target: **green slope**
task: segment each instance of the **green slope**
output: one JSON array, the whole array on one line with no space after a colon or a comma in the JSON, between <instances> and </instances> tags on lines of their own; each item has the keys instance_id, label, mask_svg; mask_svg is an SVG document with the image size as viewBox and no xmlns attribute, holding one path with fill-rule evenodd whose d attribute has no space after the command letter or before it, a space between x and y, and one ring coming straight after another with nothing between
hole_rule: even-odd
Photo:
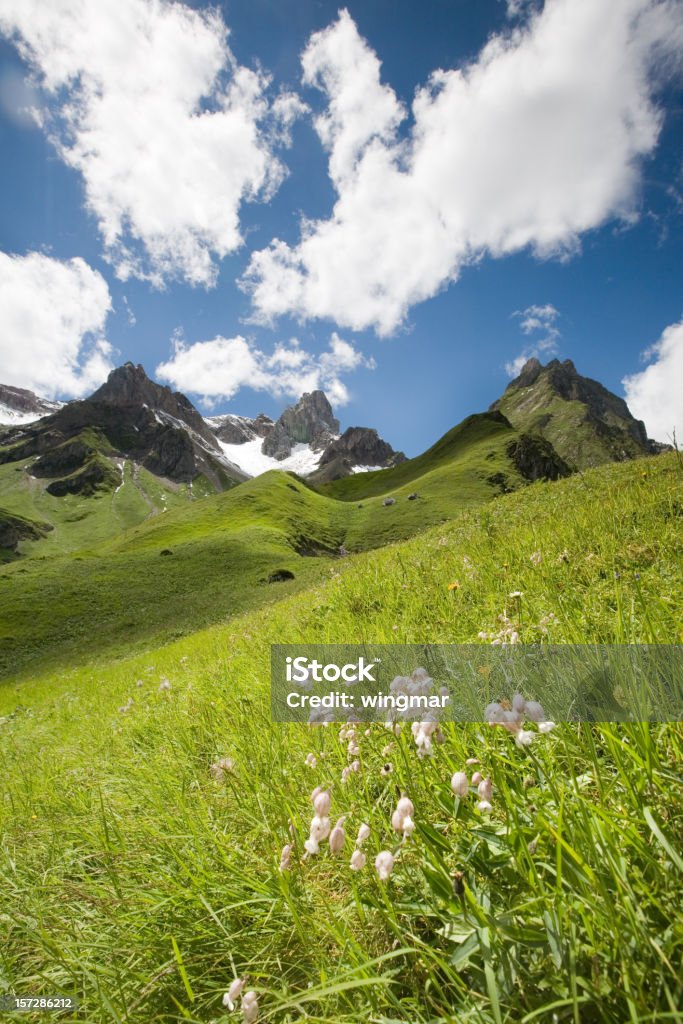
<instances>
[{"instance_id":1,"label":"green slope","mask_svg":"<svg viewBox=\"0 0 683 1024\"><path fill-rule=\"evenodd\" d=\"M39 543L20 543L19 552L24 559L42 558L53 554L73 552L87 546L91 547L117 536L123 531L163 512L183 506L213 491L200 480L191 487L158 478L130 460L99 455L105 460L115 486L88 495L78 494L53 495L48 490L50 478L36 478L28 472L32 459L0 466L0 508L9 513L46 522L52 528Z\"/></svg>"},{"instance_id":2,"label":"green slope","mask_svg":"<svg viewBox=\"0 0 683 1024\"><path fill-rule=\"evenodd\" d=\"M338 504L314 494L293 478L281 473L271 473L232 491L161 514L121 535L96 543L96 537L76 554L66 553L14 562L0 572L0 593L4 612L0 624L0 674L6 676L42 662L89 655L94 650L123 651L140 644L149 645L223 619L273 598L273 588L297 589L321 573L321 566L340 545L344 530L333 521ZM87 503L83 536L91 536L93 526L111 526L111 509L101 516ZM283 574L288 578L275 584L266 581L274 574ZM63 528L74 525L62 519ZM97 501L112 501L111 495Z\"/></svg>"},{"instance_id":3,"label":"green slope","mask_svg":"<svg viewBox=\"0 0 683 1024\"><path fill-rule=\"evenodd\" d=\"M683 735L679 725L562 725L523 750L506 734L474 724L447 727L431 758L418 759L409 728L394 737L380 724L358 735L360 768L343 784L340 777L352 758L337 729L273 726L269 716L269 655L272 642L476 642L479 631L496 631L502 610L514 616L523 642L682 643L680 608L683 601L683 473L675 454L633 464L613 465L511 494L403 544L336 562L334 577L305 591L140 656L134 652L114 664L95 643L86 667L51 666L42 676L0 690L0 886L8 905L0 917L3 991L42 996L48 991L80 996L87 1020L151 1024L228 1022L220 1001L233 978L248 975L264 1020L332 1022L482 1022L677 1020L683 1000L680 960L682 818L680 781ZM314 785L331 788L333 820L347 814L344 854L303 859ZM456 803L449 780L471 757L494 784L491 815L478 811L476 792ZM414 801L416 832L402 841L391 828L391 813L403 791ZM367 867L353 874L348 862L360 822L368 822ZM380 884L372 864L382 848L397 853L392 877ZM233 770L216 782L210 766L220 757L232 758ZM277 870L284 843L294 843L291 871ZM171 691L158 692L162 676L171 680ZM511 609L509 591L524 593Z\"/></svg>"},{"instance_id":4,"label":"green slope","mask_svg":"<svg viewBox=\"0 0 683 1024\"><path fill-rule=\"evenodd\" d=\"M526 482L508 452L520 437L499 414L475 415L448 434L425 455L394 469L338 482L345 501L315 491L293 476L275 470L220 494L189 503L187 489L167 487L129 462L119 464L124 481L117 489L86 498L77 495L55 498L24 469L24 463L0 467L0 503L16 513L38 516L55 527L46 541L19 546L29 557L3 570L0 583L7 597L0 632L0 676L23 671L41 660L85 655L96 645L115 651L135 645L156 643L272 600L274 587L265 581L279 574L278 587L297 589L320 576L331 557L382 546L405 539ZM363 501L351 501L348 489L363 487ZM419 499L410 502L406 497L419 482ZM388 486L396 504L383 505Z\"/></svg>"},{"instance_id":5,"label":"green slope","mask_svg":"<svg viewBox=\"0 0 683 1024\"><path fill-rule=\"evenodd\" d=\"M326 571L330 558L383 546L406 539L528 482L529 468L513 453L521 446L531 447L531 462L543 467L548 458L541 442L521 437L499 413L471 416L421 456L391 470L359 475L326 486L321 494L292 475L275 470L226 491L193 502L190 488L166 484L127 460L110 459L108 466L123 481L116 488L86 497L80 495L52 496L42 481L26 472L28 461L0 466L0 506L12 513L39 519L54 527L45 540L19 544L23 559L2 571L0 582L7 599L0 631L0 676L24 671L42 660L87 655L94 644L116 652L133 645L158 643L170 636L188 632L273 599L272 576L280 588L299 589ZM385 494L394 497L394 504L384 505ZM415 488L419 498L407 500Z\"/></svg>"},{"instance_id":6,"label":"green slope","mask_svg":"<svg viewBox=\"0 0 683 1024\"><path fill-rule=\"evenodd\" d=\"M459 487L465 500L472 498L476 501L487 497L487 477L510 468L505 453L505 445L518 434L503 417L495 412L471 415L448 432L423 454L389 469L361 473L320 485L319 492L344 501L357 501L371 496L390 495L407 495L419 482L420 492L441 495L444 479L447 483L446 496L453 491L450 482Z\"/></svg>"}]
</instances>

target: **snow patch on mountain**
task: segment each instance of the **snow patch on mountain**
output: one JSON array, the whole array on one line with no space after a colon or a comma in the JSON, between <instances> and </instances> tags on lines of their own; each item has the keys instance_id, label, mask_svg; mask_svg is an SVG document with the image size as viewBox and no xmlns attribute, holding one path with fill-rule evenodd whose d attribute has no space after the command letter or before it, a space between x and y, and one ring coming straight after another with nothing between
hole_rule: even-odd
<instances>
[{"instance_id":1,"label":"snow patch on mountain","mask_svg":"<svg viewBox=\"0 0 683 1024\"><path fill-rule=\"evenodd\" d=\"M31 423L43 418L61 408L63 403L49 403L45 402L45 407L43 411L37 412L38 411L25 412L12 407L0 401L0 425L16 426Z\"/></svg>"},{"instance_id":2,"label":"snow patch on mountain","mask_svg":"<svg viewBox=\"0 0 683 1024\"><path fill-rule=\"evenodd\" d=\"M262 438L258 437L241 444L230 444L219 440L218 442L226 458L244 472L253 476L257 476L274 469L294 472L301 476L306 476L315 471L319 464L322 453L313 451L308 444L302 443L294 445L291 455L283 460L278 460L261 452Z\"/></svg>"}]
</instances>

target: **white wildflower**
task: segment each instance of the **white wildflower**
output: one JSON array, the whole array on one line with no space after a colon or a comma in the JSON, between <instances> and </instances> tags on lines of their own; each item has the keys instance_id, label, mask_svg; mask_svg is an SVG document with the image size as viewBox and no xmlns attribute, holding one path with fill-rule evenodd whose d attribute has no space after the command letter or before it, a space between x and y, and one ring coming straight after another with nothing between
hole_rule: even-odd
<instances>
[{"instance_id":1,"label":"white wildflower","mask_svg":"<svg viewBox=\"0 0 683 1024\"><path fill-rule=\"evenodd\" d=\"M365 867L366 861L366 855L359 849L355 849L351 857L350 864L351 869L355 871L360 871Z\"/></svg>"},{"instance_id":2,"label":"white wildflower","mask_svg":"<svg viewBox=\"0 0 683 1024\"><path fill-rule=\"evenodd\" d=\"M389 878L394 866L394 858L391 852L386 850L380 852L377 856L375 862L375 867L381 881L385 881Z\"/></svg>"},{"instance_id":3,"label":"white wildflower","mask_svg":"<svg viewBox=\"0 0 683 1024\"><path fill-rule=\"evenodd\" d=\"M415 824L413 818L414 810L414 806L411 800L404 795L398 802L397 806L392 816L391 823L395 831L401 832L406 836L411 835L415 828Z\"/></svg>"},{"instance_id":4,"label":"white wildflower","mask_svg":"<svg viewBox=\"0 0 683 1024\"><path fill-rule=\"evenodd\" d=\"M236 1001L240 995L246 983L246 978L238 978L233 981L228 990L224 995L222 1000L223 1006L227 1007L230 1011L234 1011Z\"/></svg>"},{"instance_id":5,"label":"white wildflower","mask_svg":"<svg viewBox=\"0 0 683 1024\"><path fill-rule=\"evenodd\" d=\"M461 798L466 797L469 789L469 785L467 775L463 772L457 772L452 776L451 783L451 787L455 795Z\"/></svg>"},{"instance_id":6,"label":"white wildflower","mask_svg":"<svg viewBox=\"0 0 683 1024\"><path fill-rule=\"evenodd\" d=\"M356 841L356 845L359 846L368 838L371 833L370 826L363 822L359 828L358 835Z\"/></svg>"},{"instance_id":7,"label":"white wildflower","mask_svg":"<svg viewBox=\"0 0 683 1024\"><path fill-rule=\"evenodd\" d=\"M317 841L321 841L327 838L330 833L331 825L329 817L317 815L312 818L310 829L310 836Z\"/></svg>"},{"instance_id":8,"label":"white wildflower","mask_svg":"<svg viewBox=\"0 0 683 1024\"><path fill-rule=\"evenodd\" d=\"M243 995L241 1006L245 1024L254 1024L258 1017L258 999L256 993L251 990Z\"/></svg>"}]
</instances>

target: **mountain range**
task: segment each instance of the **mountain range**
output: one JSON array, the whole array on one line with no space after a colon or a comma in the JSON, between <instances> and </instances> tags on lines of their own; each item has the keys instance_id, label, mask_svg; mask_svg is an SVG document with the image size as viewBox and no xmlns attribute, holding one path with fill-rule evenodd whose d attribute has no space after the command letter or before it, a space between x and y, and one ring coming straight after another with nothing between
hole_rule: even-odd
<instances>
[{"instance_id":1,"label":"mountain range","mask_svg":"<svg viewBox=\"0 0 683 1024\"><path fill-rule=\"evenodd\" d=\"M141 366L128 363L112 371L107 381L86 399L61 404L47 401L22 388L0 386L0 479L0 547L9 559L29 550L24 542L49 540L49 547L72 550L90 538L113 537L155 515L191 501L247 485L249 479L275 469L294 473L316 492L340 503L371 501L371 522L350 526L340 543L358 549L405 537L466 507L540 479L553 479L603 463L654 454L664 447L648 439L643 424L631 415L625 402L597 382L580 375L570 360L542 365L532 358L488 411L468 417L421 455L409 460L369 427L350 426L343 431L323 391L307 392L274 421L261 412L254 418L233 414L204 418L185 395L153 382ZM391 518L377 519L374 506L380 499L383 509L403 499L413 502ZM108 506L95 501L109 496Z\"/></svg>"},{"instance_id":2,"label":"mountain range","mask_svg":"<svg viewBox=\"0 0 683 1024\"><path fill-rule=\"evenodd\" d=\"M4 404L19 415L37 418L0 427L0 587L4 612L0 628L0 677L84 651L96 640L100 652L145 647L276 601L278 596L315 586L334 572L337 559L410 539L434 526L474 514L495 499L541 481L554 481L595 465L655 454L659 450L620 399L577 373L573 364L552 362L543 367L531 360L490 410L468 416L418 457L406 458L367 427L342 428L323 392L306 393L274 422L262 414L252 418L231 414L205 419L185 396L149 380L142 367L128 363L115 371L89 398L54 407L18 389L3 389Z\"/></svg>"}]
</instances>

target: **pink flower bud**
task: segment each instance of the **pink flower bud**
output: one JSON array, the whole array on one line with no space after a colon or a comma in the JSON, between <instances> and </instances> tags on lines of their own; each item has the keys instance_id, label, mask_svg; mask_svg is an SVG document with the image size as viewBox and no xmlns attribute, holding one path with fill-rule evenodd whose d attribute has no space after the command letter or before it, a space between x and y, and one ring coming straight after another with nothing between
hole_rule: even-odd
<instances>
[{"instance_id":1,"label":"pink flower bud","mask_svg":"<svg viewBox=\"0 0 683 1024\"><path fill-rule=\"evenodd\" d=\"M490 801L492 797L492 784L489 778L481 780L478 785L478 795L482 801Z\"/></svg>"},{"instance_id":2,"label":"pink flower bud","mask_svg":"<svg viewBox=\"0 0 683 1024\"><path fill-rule=\"evenodd\" d=\"M452 776L451 783L451 787L455 795L461 798L466 797L469 789L469 785L467 775L463 772L457 772Z\"/></svg>"},{"instance_id":3,"label":"pink flower bud","mask_svg":"<svg viewBox=\"0 0 683 1024\"><path fill-rule=\"evenodd\" d=\"M472 785L479 785L483 778L482 774L478 771L473 774L471 779Z\"/></svg>"},{"instance_id":4,"label":"pink flower bud","mask_svg":"<svg viewBox=\"0 0 683 1024\"><path fill-rule=\"evenodd\" d=\"M541 704L535 701L530 701L526 703L526 714L528 719L535 722L540 722L545 720L545 715Z\"/></svg>"},{"instance_id":5,"label":"pink flower bud","mask_svg":"<svg viewBox=\"0 0 683 1024\"><path fill-rule=\"evenodd\" d=\"M252 989L243 995L241 1006L245 1024L254 1024L258 1017L258 999L256 994Z\"/></svg>"},{"instance_id":6,"label":"pink flower bud","mask_svg":"<svg viewBox=\"0 0 683 1024\"><path fill-rule=\"evenodd\" d=\"M340 853L345 843L346 836L344 828L341 825L337 824L330 834L329 840L330 851L334 854Z\"/></svg>"},{"instance_id":7,"label":"pink flower bud","mask_svg":"<svg viewBox=\"0 0 683 1024\"><path fill-rule=\"evenodd\" d=\"M320 818L325 817L329 813L331 801L330 795L328 791L321 791L314 799L313 803L316 813Z\"/></svg>"},{"instance_id":8,"label":"pink flower bud","mask_svg":"<svg viewBox=\"0 0 683 1024\"><path fill-rule=\"evenodd\" d=\"M291 844L286 844L281 851L280 872L290 870L291 866L291 857L293 848Z\"/></svg>"}]
</instances>

